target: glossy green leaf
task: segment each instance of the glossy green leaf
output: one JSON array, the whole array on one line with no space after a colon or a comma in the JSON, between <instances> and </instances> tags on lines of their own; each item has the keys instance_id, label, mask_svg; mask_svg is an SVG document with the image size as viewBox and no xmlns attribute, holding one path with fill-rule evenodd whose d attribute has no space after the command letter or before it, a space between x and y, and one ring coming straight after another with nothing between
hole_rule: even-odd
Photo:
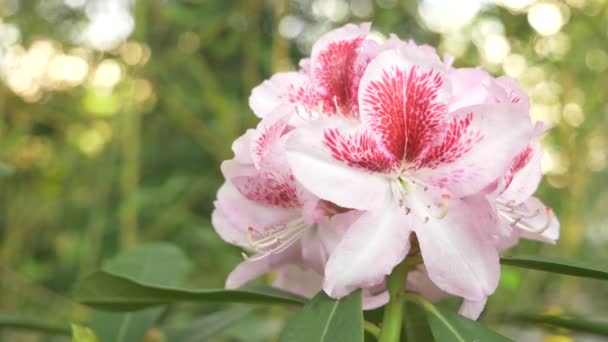
<instances>
[{"instance_id":1,"label":"glossy green leaf","mask_svg":"<svg viewBox=\"0 0 608 342\"><path fill-rule=\"evenodd\" d=\"M99 339L96 335L90 328L74 324L72 324L72 342L99 342Z\"/></svg>"},{"instance_id":2,"label":"glossy green leaf","mask_svg":"<svg viewBox=\"0 0 608 342\"><path fill-rule=\"evenodd\" d=\"M495 342L507 342L512 340L495 332L476 321L472 320L440 307L435 306L418 295L412 294L406 294L405 298L407 301L416 303L426 311L426 314L432 334L436 342L470 342L474 341Z\"/></svg>"},{"instance_id":3,"label":"glossy green leaf","mask_svg":"<svg viewBox=\"0 0 608 342\"><path fill-rule=\"evenodd\" d=\"M577 261L550 257L522 255L523 256L510 256L501 258L501 262L503 265L507 265L538 270L562 274L580 277L593 278L597 279L608 280L608 268L604 267L598 267L598 265Z\"/></svg>"},{"instance_id":4,"label":"glossy green leaf","mask_svg":"<svg viewBox=\"0 0 608 342\"><path fill-rule=\"evenodd\" d=\"M156 286L138 282L128 278L101 271L91 274L79 283L74 293L74 298L80 303L97 308L113 311L132 311L150 307L179 302L213 302L236 303L262 303L300 305L306 302L304 298L272 288L252 286L235 290L217 289L196 290L184 288L163 286Z\"/></svg>"},{"instance_id":5,"label":"glossy green leaf","mask_svg":"<svg viewBox=\"0 0 608 342\"><path fill-rule=\"evenodd\" d=\"M184 326L169 328L165 330L168 341L194 342L206 341L236 322L250 314L253 310L252 308L242 307L236 307L215 312L193 321Z\"/></svg>"},{"instance_id":6,"label":"glossy green leaf","mask_svg":"<svg viewBox=\"0 0 608 342\"><path fill-rule=\"evenodd\" d=\"M104 272L118 276L123 276L135 280L158 285L178 285L181 281L191 264L184 254L175 246L162 243L153 243L139 246L123 253L105 263L103 267ZM127 313L118 313L95 311L90 324L91 328L96 332L102 342L109 341L116 342L141 341L148 330L158 319L163 312L163 308L148 308L143 310Z\"/></svg>"},{"instance_id":7,"label":"glossy green leaf","mask_svg":"<svg viewBox=\"0 0 608 342\"><path fill-rule=\"evenodd\" d=\"M31 318L20 316L8 314L0 313L0 329L7 328L31 331L49 334L65 335L68 336L70 335L70 331L69 327L65 326L61 326L52 324Z\"/></svg>"},{"instance_id":8,"label":"glossy green leaf","mask_svg":"<svg viewBox=\"0 0 608 342\"><path fill-rule=\"evenodd\" d=\"M327 296L324 292L320 292L307 304L302 308L300 312L287 322L286 326L281 335L279 341L284 342L359 342L364 341L363 323L362 302L361 291L357 291L348 296L338 300L333 299Z\"/></svg>"},{"instance_id":9,"label":"glossy green leaf","mask_svg":"<svg viewBox=\"0 0 608 342\"><path fill-rule=\"evenodd\" d=\"M540 325L545 327L566 329L575 332L599 335L602 336L608 336L608 322L602 322L586 320L578 318L559 315L527 314L509 314L502 317L505 321L518 324L527 324Z\"/></svg>"}]
</instances>

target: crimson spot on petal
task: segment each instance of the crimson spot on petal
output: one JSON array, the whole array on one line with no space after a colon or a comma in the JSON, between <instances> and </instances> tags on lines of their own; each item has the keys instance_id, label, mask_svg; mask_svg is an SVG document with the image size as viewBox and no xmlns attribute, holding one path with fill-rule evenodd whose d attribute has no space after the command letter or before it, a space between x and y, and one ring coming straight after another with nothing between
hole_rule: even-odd
<instances>
[{"instance_id":1,"label":"crimson spot on petal","mask_svg":"<svg viewBox=\"0 0 608 342\"><path fill-rule=\"evenodd\" d=\"M334 159L344 162L350 166L365 169L374 172L389 172L398 168L401 162L394 158L381 146L378 143L374 136L367 132L358 133L346 136L341 133L336 129L329 129L324 132L323 141L324 145L329 148Z\"/></svg>"}]
</instances>

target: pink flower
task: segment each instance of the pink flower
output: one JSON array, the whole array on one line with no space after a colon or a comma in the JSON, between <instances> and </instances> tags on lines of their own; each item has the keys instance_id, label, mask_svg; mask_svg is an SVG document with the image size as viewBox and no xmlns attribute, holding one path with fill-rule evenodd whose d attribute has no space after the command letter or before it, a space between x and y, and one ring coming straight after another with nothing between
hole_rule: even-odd
<instances>
[{"instance_id":1,"label":"pink flower","mask_svg":"<svg viewBox=\"0 0 608 342\"><path fill-rule=\"evenodd\" d=\"M258 117L263 118L280 105L289 105L300 110L305 119L311 118L320 113L330 116L335 115L349 115L357 113L357 88L364 69L378 49L378 43L366 38L369 32L370 24L366 23L359 25L349 24L325 34L313 46L310 59L303 60L300 71L278 73L252 90L249 102L251 108Z\"/></svg>"},{"instance_id":2,"label":"pink flower","mask_svg":"<svg viewBox=\"0 0 608 342\"><path fill-rule=\"evenodd\" d=\"M305 190L295 179L285 159L284 145L286 136L292 128L286 124L290 119L283 106L267 116L255 130L250 130L233 144L235 158L222 164L222 170L227 180L219 190L212 218L213 225L220 236L226 241L251 252L240 265L235 268L226 281L226 288L236 288L270 271L278 271L273 286L305 296L311 297L320 290L326 263L330 253L353 221L360 217L360 212L341 208L319 199ZM374 289L365 289L365 304L369 309L384 304L388 298L381 288L379 296Z\"/></svg>"},{"instance_id":3,"label":"pink flower","mask_svg":"<svg viewBox=\"0 0 608 342\"><path fill-rule=\"evenodd\" d=\"M366 62L360 77L352 77L341 84L349 91L348 103L339 102L334 108L343 115L330 115L324 101L321 118L303 125L291 133L287 146L287 157L296 179L318 197L343 207L366 211L344 235L329 258L325 271L324 290L333 297L342 297L357 288L369 287L382 283L385 277L408 253L414 232L430 279L441 289L451 294L465 298L465 314L469 305L480 305L496 288L499 275L498 251L486 225L495 222L491 203L480 196L469 196L480 192L507 170L514 156L529 143L532 133L527 111L522 107L507 101L480 101L473 99L462 100L454 96L468 93L455 82L461 80L452 76L452 70L435 55L433 50L408 43L392 43ZM488 95L494 95L494 89L488 88Z\"/></svg>"}]
</instances>

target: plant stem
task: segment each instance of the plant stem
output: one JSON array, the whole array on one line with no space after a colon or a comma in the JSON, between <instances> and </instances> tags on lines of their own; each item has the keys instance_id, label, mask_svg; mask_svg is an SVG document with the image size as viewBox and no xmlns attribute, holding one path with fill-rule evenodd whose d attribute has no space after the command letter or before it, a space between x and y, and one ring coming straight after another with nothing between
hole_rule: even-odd
<instances>
[{"instance_id":1,"label":"plant stem","mask_svg":"<svg viewBox=\"0 0 608 342\"><path fill-rule=\"evenodd\" d=\"M405 288L406 279L409 268L412 266L412 262L406 258L403 262L394 268L387 281L390 298L389 302L385 308L382 328L380 334L379 342L395 342L400 340L400 336L403 323L403 303L400 297Z\"/></svg>"},{"instance_id":2,"label":"plant stem","mask_svg":"<svg viewBox=\"0 0 608 342\"><path fill-rule=\"evenodd\" d=\"M371 334L372 335L377 339L378 339L381 330L380 329L378 326L368 321L364 321L364 330Z\"/></svg>"}]
</instances>

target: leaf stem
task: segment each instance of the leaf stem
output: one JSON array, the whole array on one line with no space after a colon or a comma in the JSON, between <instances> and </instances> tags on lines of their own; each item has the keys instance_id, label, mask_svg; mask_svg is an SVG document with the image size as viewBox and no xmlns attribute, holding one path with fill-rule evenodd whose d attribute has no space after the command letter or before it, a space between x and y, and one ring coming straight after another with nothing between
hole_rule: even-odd
<instances>
[{"instance_id":1,"label":"leaf stem","mask_svg":"<svg viewBox=\"0 0 608 342\"><path fill-rule=\"evenodd\" d=\"M373 335L377 340L380 334L380 328L376 325L373 323L368 321L364 321L364 330L368 332L368 333L372 335Z\"/></svg>"},{"instance_id":2,"label":"leaf stem","mask_svg":"<svg viewBox=\"0 0 608 342\"><path fill-rule=\"evenodd\" d=\"M379 337L379 342L392 342L399 341L403 322L403 306L402 297L405 286L408 271L413 266L420 262L415 258L407 258L393 269L392 273L388 277L387 284L390 298L388 303L385 308L382 326Z\"/></svg>"}]
</instances>

